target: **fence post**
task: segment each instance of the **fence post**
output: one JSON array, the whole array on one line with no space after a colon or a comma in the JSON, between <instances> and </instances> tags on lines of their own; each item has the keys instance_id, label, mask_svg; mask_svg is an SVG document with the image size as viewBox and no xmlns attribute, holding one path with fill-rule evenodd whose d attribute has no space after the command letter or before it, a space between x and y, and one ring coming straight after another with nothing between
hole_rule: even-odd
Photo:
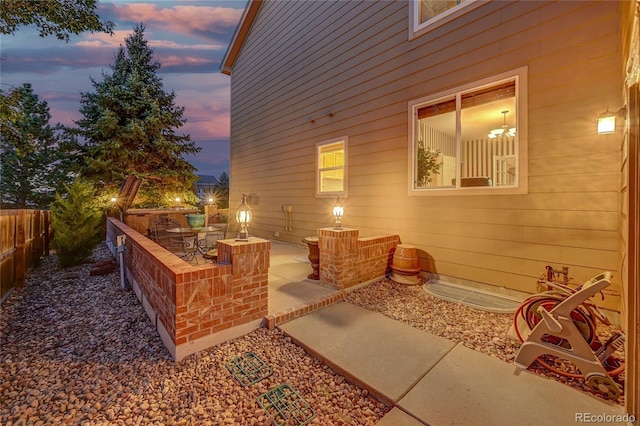
<instances>
[{"instance_id":1,"label":"fence post","mask_svg":"<svg viewBox=\"0 0 640 426\"><path fill-rule=\"evenodd\" d=\"M26 219L26 209L19 209L16 224L16 248L15 263L16 283L17 287L21 287L24 285L26 270L25 242L26 238L26 229L25 225Z\"/></svg>"},{"instance_id":2,"label":"fence post","mask_svg":"<svg viewBox=\"0 0 640 426\"><path fill-rule=\"evenodd\" d=\"M32 264L34 264L29 266L40 265L40 260L43 254L42 222L42 210L35 210L33 218L33 235L32 258Z\"/></svg>"},{"instance_id":3,"label":"fence post","mask_svg":"<svg viewBox=\"0 0 640 426\"><path fill-rule=\"evenodd\" d=\"M44 252L45 256L49 256L50 252L50 223L51 211L44 211Z\"/></svg>"}]
</instances>

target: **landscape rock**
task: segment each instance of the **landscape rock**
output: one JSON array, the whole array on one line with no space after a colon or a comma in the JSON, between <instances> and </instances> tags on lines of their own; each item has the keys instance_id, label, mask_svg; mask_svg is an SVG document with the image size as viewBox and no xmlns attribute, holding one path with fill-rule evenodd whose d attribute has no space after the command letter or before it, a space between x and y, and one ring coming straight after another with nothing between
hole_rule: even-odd
<instances>
[{"instance_id":1,"label":"landscape rock","mask_svg":"<svg viewBox=\"0 0 640 426\"><path fill-rule=\"evenodd\" d=\"M357 415L363 390L347 382L337 387L330 384L343 379L334 371L296 345L279 330L260 329L247 335L192 355L177 363L173 361L134 293L120 290L118 268L105 275L89 276L90 271L97 263L62 269L58 266L56 256L52 255L43 259L40 266L31 270L23 288L16 289L0 307L0 395L0 425L28 424L147 425L215 425L228 424L247 425L272 424L270 418L256 402L260 394L284 383L290 384L317 412L313 425L374 425L388 411L389 406L369 417ZM253 385L243 388L224 365L230 360L251 350L273 369L272 375ZM99 246L94 253L93 259L103 259L110 256L105 246ZM343 412L341 406L349 414L336 421L333 413ZM323 386L324 392L314 392L310 384ZM377 405L378 401L368 396L365 403ZM342 386L346 386L350 392L344 393Z\"/></svg>"}]
</instances>

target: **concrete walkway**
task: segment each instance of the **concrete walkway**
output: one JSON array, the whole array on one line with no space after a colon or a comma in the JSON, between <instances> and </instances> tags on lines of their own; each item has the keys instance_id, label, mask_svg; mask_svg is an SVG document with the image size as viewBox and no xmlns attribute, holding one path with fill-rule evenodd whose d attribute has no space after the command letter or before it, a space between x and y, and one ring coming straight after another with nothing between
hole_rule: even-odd
<instances>
[{"instance_id":1,"label":"concrete walkway","mask_svg":"<svg viewBox=\"0 0 640 426\"><path fill-rule=\"evenodd\" d=\"M340 302L278 326L295 341L353 382L359 385L394 408L377 424L382 426L445 425L570 425L581 423L578 416L598 416L605 421L601 423L590 420L590 424L621 424L603 416L623 416L623 408L583 393L553 380L544 378L525 371L515 374L515 366L497 359L375 313L345 302Z\"/></svg>"},{"instance_id":2,"label":"concrete walkway","mask_svg":"<svg viewBox=\"0 0 640 426\"><path fill-rule=\"evenodd\" d=\"M268 274L269 286L269 299L268 314L274 315L298 306L303 306L321 298L329 296L338 291L321 285L319 281L307 279L307 276L312 273L312 268L307 258L309 249L305 246L298 246L277 241L273 241L270 256L270 265Z\"/></svg>"}]
</instances>

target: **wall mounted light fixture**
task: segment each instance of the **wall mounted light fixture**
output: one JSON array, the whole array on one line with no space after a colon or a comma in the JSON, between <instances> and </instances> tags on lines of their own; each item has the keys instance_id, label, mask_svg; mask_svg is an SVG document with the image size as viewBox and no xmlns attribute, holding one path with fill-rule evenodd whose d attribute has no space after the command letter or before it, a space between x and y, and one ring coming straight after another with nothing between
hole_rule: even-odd
<instances>
[{"instance_id":1,"label":"wall mounted light fixture","mask_svg":"<svg viewBox=\"0 0 640 426\"><path fill-rule=\"evenodd\" d=\"M601 135L614 133L616 128L616 117L621 114L624 115L626 112L626 106L624 106L615 112L607 110L600 115L597 120L597 134Z\"/></svg>"}]
</instances>

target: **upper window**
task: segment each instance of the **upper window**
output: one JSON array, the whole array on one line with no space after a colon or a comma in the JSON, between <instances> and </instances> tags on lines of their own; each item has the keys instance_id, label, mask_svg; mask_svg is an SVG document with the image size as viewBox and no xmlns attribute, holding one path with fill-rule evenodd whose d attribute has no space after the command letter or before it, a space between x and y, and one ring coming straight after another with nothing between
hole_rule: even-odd
<instances>
[{"instance_id":1,"label":"upper window","mask_svg":"<svg viewBox=\"0 0 640 426\"><path fill-rule=\"evenodd\" d=\"M480 5L481 2L474 0L412 0L410 8L410 38L426 32L430 29L435 28L467 12Z\"/></svg>"},{"instance_id":2,"label":"upper window","mask_svg":"<svg viewBox=\"0 0 640 426\"><path fill-rule=\"evenodd\" d=\"M526 192L526 134L525 129L526 105L524 91L526 69L521 69L511 75L498 77L411 102L409 108L411 126L410 137L410 194L415 195L430 193L496 193L521 193Z\"/></svg>"},{"instance_id":3,"label":"upper window","mask_svg":"<svg viewBox=\"0 0 640 426\"><path fill-rule=\"evenodd\" d=\"M347 137L319 143L316 146L317 169L316 186L316 195L342 195L346 194L346 149Z\"/></svg>"}]
</instances>

